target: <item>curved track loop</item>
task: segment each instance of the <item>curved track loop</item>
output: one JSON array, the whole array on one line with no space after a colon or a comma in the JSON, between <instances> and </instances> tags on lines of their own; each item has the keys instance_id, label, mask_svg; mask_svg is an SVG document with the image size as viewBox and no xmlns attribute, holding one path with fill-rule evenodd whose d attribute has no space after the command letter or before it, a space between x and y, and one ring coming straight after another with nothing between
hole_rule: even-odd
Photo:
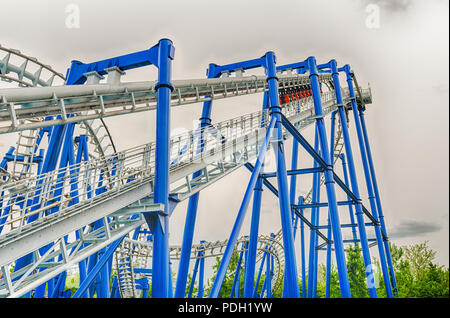
<instances>
[{"instance_id":1,"label":"curved track loop","mask_svg":"<svg viewBox=\"0 0 450 318\"><path fill-rule=\"evenodd\" d=\"M0 80L7 83L21 87L30 87L58 85L63 85L65 81L65 77L60 73L54 70L51 66L44 64L35 58L21 53L19 50L7 48L0 45ZM43 142L43 133L40 128L31 129L18 131L18 135L13 152L13 160L8 164L8 168L4 169L0 169L0 186L6 186L10 183L14 183L27 178L36 178L38 171L38 166L34 160L40 153L40 149L44 154L48 145L46 141ZM74 136L80 135L84 135L88 137L88 154L90 159L100 159L117 152L114 143L107 127L103 119L99 119L87 120L79 122L76 126ZM17 217L17 212L13 207L6 216L1 216L7 218L1 230L7 232L15 229L17 224L10 221ZM40 116L39 118L23 119L19 119L19 124L32 124L36 122L41 122L46 119ZM74 152L76 154L78 147L78 142L73 142ZM22 157L22 160L17 160L18 157ZM0 209L3 204L3 199L0 205ZM109 171L105 172L109 175Z\"/></svg>"},{"instance_id":2,"label":"curved track loop","mask_svg":"<svg viewBox=\"0 0 450 318\"><path fill-rule=\"evenodd\" d=\"M55 79L57 85L62 85L65 81L64 75L55 71L52 67L41 62L33 57L28 56L15 49L6 48L0 45L0 80L11 83L15 83L21 87L50 86L55 84ZM38 134L40 129L32 129L21 131L20 130L14 153L16 159L18 155L25 155L25 161L13 161L12 171L0 171L8 177L1 183L6 183L10 180L16 181L21 178L36 175L36 165L33 165L33 158L37 155L36 151L39 145ZM114 144L107 127L102 118L80 122L79 126L80 134L88 135L89 141L93 148L89 153L90 157L94 159L104 157L116 151ZM45 118L24 119L20 120L21 123L43 122ZM78 144L74 143L74 151L76 151ZM48 78L42 78L47 74Z\"/></svg>"}]
</instances>

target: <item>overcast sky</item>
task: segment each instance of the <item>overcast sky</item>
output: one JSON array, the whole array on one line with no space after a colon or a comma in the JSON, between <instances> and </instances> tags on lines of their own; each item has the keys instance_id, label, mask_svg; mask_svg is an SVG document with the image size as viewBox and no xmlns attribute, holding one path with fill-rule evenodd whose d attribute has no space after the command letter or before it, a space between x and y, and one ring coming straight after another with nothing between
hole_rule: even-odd
<instances>
[{"instance_id":1,"label":"overcast sky","mask_svg":"<svg viewBox=\"0 0 450 318\"><path fill-rule=\"evenodd\" d=\"M2 1L2 17L0 21L0 44L33 56L64 74L72 59L88 62L150 48L161 38L169 37L176 48L173 70L173 79L203 78L208 63L224 64L259 57L269 50L275 51L278 64L300 61L313 54L321 64L334 58L341 64L350 63L363 87L369 82L373 93L373 104L368 106L366 118L388 232L393 242L399 245L419 243L428 240L431 247L438 251L437 261L448 266L449 260L448 131L448 1L391 0L365 1L344 0L296 1L281 0L235 1L148 1L28 0ZM230 232L250 174L243 168L201 192L195 241L226 239ZM106 119L118 150L154 140L154 112ZM215 122L261 109L262 97L257 95L215 102L212 116ZM278 203L268 191L264 191L260 233L276 232L280 227ZM190 105L174 109L172 113L172 127L192 128L192 121L199 117L202 105ZM171 243L177 244L181 241L187 202L183 202L176 208L171 221ZM72 3L78 5L80 12L80 28L67 28L65 8ZM127 72L126 80L154 80L156 74L152 66ZM4 152L16 137L3 134L0 138L0 152ZM311 186L311 178L303 177L297 182L301 192L306 193ZM374 5L379 9L379 28L371 28L371 21ZM358 168L360 190L368 207L362 169ZM353 123L350 123L356 164L360 165ZM303 168L311 166L311 160L303 152L299 159ZM243 229L243 234L249 230L250 208ZM285 150L289 156L292 142L288 140ZM321 220L326 220L326 213L323 209ZM372 247L372 255L377 256L377 251ZM305 135L312 136L310 129Z\"/></svg>"}]
</instances>

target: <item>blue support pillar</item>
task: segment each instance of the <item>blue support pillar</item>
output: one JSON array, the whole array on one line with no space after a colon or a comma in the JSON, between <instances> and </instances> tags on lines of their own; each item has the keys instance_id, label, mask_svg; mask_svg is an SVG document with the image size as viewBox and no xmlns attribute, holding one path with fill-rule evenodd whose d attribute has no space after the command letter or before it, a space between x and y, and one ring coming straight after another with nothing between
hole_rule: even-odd
<instances>
[{"instance_id":1,"label":"blue support pillar","mask_svg":"<svg viewBox=\"0 0 450 318\"><path fill-rule=\"evenodd\" d=\"M298 164L298 142L293 138L292 154L291 169L292 170L297 170ZM295 204L296 196L296 174L292 174L290 180L290 202L291 204ZM294 218L294 212L292 209L291 213L291 217Z\"/></svg>"},{"instance_id":2,"label":"blue support pillar","mask_svg":"<svg viewBox=\"0 0 450 318\"><path fill-rule=\"evenodd\" d=\"M110 244L103 255L98 261L91 271L89 273L86 279L80 285L78 289L75 293L72 298L79 298L84 295L88 288L93 283L95 278L98 274L103 266L107 263L108 259L112 256L115 251L124 238L126 236L122 236L122 237Z\"/></svg>"},{"instance_id":3,"label":"blue support pillar","mask_svg":"<svg viewBox=\"0 0 450 318\"><path fill-rule=\"evenodd\" d=\"M307 296L307 288L306 273L306 269L305 248L305 242L304 227L304 223L303 219L300 219L300 245L301 261L302 283L302 298L306 298ZM298 200L298 204L301 205L303 204L304 200L303 196L299 196ZM303 215L304 210L300 208L300 213Z\"/></svg>"},{"instance_id":4,"label":"blue support pillar","mask_svg":"<svg viewBox=\"0 0 450 318\"><path fill-rule=\"evenodd\" d=\"M268 256L268 252L266 251L264 251L263 255L258 272L258 273L255 286L254 287L252 294L252 298L256 298L257 294L257 291L259 284L262 272L266 259Z\"/></svg>"},{"instance_id":5,"label":"blue support pillar","mask_svg":"<svg viewBox=\"0 0 450 318\"><path fill-rule=\"evenodd\" d=\"M331 162L333 165L334 151L335 133L335 119L336 111L333 111L331 115L331 119L330 138L330 156Z\"/></svg>"},{"instance_id":6,"label":"blue support pillar","mask_svg":"<svg viewBox=\"0 0 450 318\"><path fill-rule=\"evenodd\" d=\"M327 222L328 223L327 230L327 238L330 243L327 244L326 255L326 272L325 293L325 298L329 298L331 290L330 288L331 272L331 253L332 247L331 240L332 234L329 213L328 211L328 215ZM330 141L330 159L332 164L334 165L333 160L334 156L335 136L335 131L336 111L333 111L331 115Z\"/></svg>"},{"instance_id":7,"label":"blue support pillar","mask_svg":"<svg viewBox=\"0 0 450 318\"><path fill-rule=\"evenodd\" d=\"M344 153L339 154L339 156L341 160L344 179L345 185L350 189L348 177L347 166ZM349 204L348 206L349 210L349 215L351 224L355 224L353 205ZM358 239L356 231L356 227L352 226L352 235L355 242L355 246L357 246L357 241ZM347 196L348 201L352 200L351 199L349 195L347 195Z\"/></svg>"},{"instance_id":8,"label":"blue support pillar","mask_svg":"<svg viewBox=\"0 0 450 318\"><path fill-rule=\"evenodd\" d=\"M281 117L281 108L279 104L278 87L278 79L276 75L275 64L275 56L273 52L268 52L266 55L266 71L269 90L270 111L272 118L276 119L275 131L277 135L277 142L273 144L276 156L277 164L277 178L279 194L279 199L284 249L285 251L285 281L287 287L285 296L291 298L299 298L299 290L297 272L294 244L292 229L292 219L290 203L288 193L288 186L285 159L284 156L283 137Z\"/></svg>"},{"instance_id":9,"label":"blue support pillar","mask_svg":"<svg viewBox=\"0 0 450 318\"><path fill-rule=\"evenodd\" d=\"M236 272L235 272L232 286L230 295L230 299L234 297L239 298L240 290L240 282L241 266L245 248L246 248L246 242L243 242L241 246L242 248L241 253L240 251L238 261L237 263Z\"/></svg>"},{"instance_id":10,"label":"blue support pillar","mask_svg":"<svg viewBox=\"0 0 450 318\"><path fill-rule=\"evenodd\" d=\"M398 295L397 284L393 265L392 260L387 232L384 220L384 216L381 203L375 172L367 131L364 116L364 111L361 109L359 109L359 114L361 122L361 126L363 134L370 171L373 188L375 196L376 203L381 229L385 236L383 242L385 248L386 256L389 268L390 276L393 289L395 294Z\"/></svg>"},{"instance_id":11,"label":"blue support pillar","mask_svg":"<svg viewBox=\"0 0 450 318\"><path fill-rule=\"evenodd\" d=\"M112 284L111 293L110 292L111 298L120 298L120 292L118 284L118 280L117 276L114 276Z\"/></svg>"},{"instance_id":12,"label":"blue support pillar","mask_svg":"<svg viewBox=\"0 0 450 318\"><path fill-rule=\"evenodd\" d=\"M315 58L310 56L307 60L310 80L313 97L314 106L319 135L320 143L322 151L322 157L326 164L326 168L324 172L325 184L328 199L331 222L335 247L336 259L339 275L339 279L341 290L341 294L343 298L350 298L351 296L349 281L347 272L345 255L340 224L336 197L335 188L335 183L333 175L332 159L330 158L323 116L320 93L319 77Z\"/></svg>"},{"instance_id":13,"label":"blue support pillar","mask_svg":"<svg viewBox=\"0 0 450 318\"><path fill-rule=\"evenodd\" d=\"M200 267L199 276L198 291L197 298L203 298L204 292L204 269L205 261L203 248L201 248L199 254L201 258L200 259ZM204 241L199 242L202 244L206 242Z\"/></svg>"},{"instance_id":14,"label":"blue support pillar","mask_svg":"<svg viewBox=\"0 0 450 318\"><path fill-rule=\"evenodd\" d=\"M266 296L267 298L271 298L272 291L271 290L271 283L272 279L271 274L272 269L271 264L271 260L272 256L269 254L267 259L266 270L266 281L265 285L266 291Z\"/></svg>"},{"instance_id":15,"label":"blue support pillar","mask_svg":"<svg viewBox=\"0 0 450 318\"><path fill-rule=\"evenodd\" d=\"M345 152L347 156L351 182L353 192L358 199L358 201L355 206L357 220L365 268L368 286L369 286L369 294L372 299L377 297L376 289L373 283L372 284L373 274L371 260L364 220L363 215L360 195L355 170L349 133L347 125L347 120L344 108L342 95L340 85L339 76L336 60L332 60L329 62L332 74L339 114L342 132L344 140Z\"/></svg>"},{"instance_id":16,"label":"blue support pillar","mask_svg":"<svg viewBox=\"0 0 450 318\"><path fill-rule=\"evenodd\" d=\"M194 269L193 268L193 273L190 284L188 292L188 294L187 298L191 298L192 296L193 291L195 284L197 274L200 260L198 257L195 262Z\"/></svg>"},{"instance_id":17,"label":"blue support pillar","mask_svg":"<svg viewBox=\"0 0 450 318\"><path fill-rule=\"evenodd\" d=\"M44 173L55 170L65 138L68 127L75 125L73 123L68 125L63 125L53 126L51 131L49 143L42 167L41 173ZM37 185L37 190L33 199L32 207L30 212L38 209L42 206L39 204L41 188L39 186L43 180L38 178ZM17 260L14 271L16 271L31 263L33 255L29 254ZM36 288L34 298L43 298L45 293L45 288L48 283L45 283ZM52 294L54 281L52 278L48 285L48 290L50 295ZM42 256L45 252L52 245L50 244L39 249L39 252ZM34 214L29 218L27 222L30 223L34 221L38 218L38 214Z\"/></svg>"},{"instance_id":18,"label":"blue support pillar","mask_svg":"<svg viewBox=\"0 0 450 318\"><path fill-rule=\"evenodd\" d=\"M175 297L178 298L184 297L186 288L187 276L188 271L194 231L200 193L198 192L189 198L188 208L187 211L181 252L178 273L175 291ZM199 129L201 129L198 146L197 153L203 152L204 144L203 140L205 131L204 128L209 126L211 123L211 118L212 100L204 101ZM210 64L207 73L208 78L212 78L217 76L215 69L215 64ZM198 171L193 174L193 180L202 174L202 171Z\"/></svg>"},{"instance_id":19,"label":"blue support pillar","mask_svg":"<svg viewBox=\"0 0 450 318\"><path fill-rule=\"evenodd\" d=\"M388 268L387 267L386 257L384 248L382 235L378 219L378 215L370 174L365 148L360 120L358 112L358 104L357 106L352 80L352 74L349 65L345 65L342 69L347 75L347 80L352 106L352 111L354 116L355 126L357 133L360 152L363 165L366 184L372 215L378 223L374 226L380 259L387 296L389 298L393 297Z\"/></svg>"},{"instance_id":20,"label":"blue support pillar","mask_svg":"<svg viewBox=\"0 0 450 318\"><path fill-rule=\"evenodd\" d=\"M109 293L110 286L109 285L110 281L110 277L108 273L108 268L107 264L108 264L112 257L112 254L108 260L107 258L106 264L100 269L99 276L99 283L100 283L97 289L98 297L101 298L110 298ZM106 249L102 249L101 253L99 253L99 260L105 253Z\"/></svg>"},{"instance_id":21,"label":"blue support pillar","mask_svg":"<svg viewBox=\"0 0 450 318\"><path fill-rule=\"evenodd\" d=\"M308 279L307 296L309 298L314 298L316 289L317 283L316 279L317 265L316 261L318 252L316 248L318 239L316 231L312 227L310 230L310 237L309 244L310 242L309 253ZM312 204L318 203L320 200L320 172L313 173L312 198ZM319 226L319 207L313 207L311 211L311 219L310 221L313 226ZM316 125L315 134L315 143L314 147L315 151L319 153L319 139L317 126ZM312 164L316 167L320 164L316 161Z\"/></svg>"},{"instance_id":22,"label":"blue support pillar","mask_svg":"<svg viewBox=\"0 0 450 318\"><path fill-rule=\"evenodd\" d=\"M189 198L188 208L186 217L181 253L175 291L175 297L178 298L184 297L186 286L190 257L194 232L195 222L197 212L199 193L197 193ZM198 177L202 172L196 172L193 177Z\"/></svg>"},{"instance_id":23,"label":"blue support pillar","mask_svg":"<svg viewBox=\"0 0 450 318\"><path fill-rule=\"evenodd\" d=\"M265 138L261 146L253 171L242 202L231 233L224 253L220 264L212 287L209 296L211 298L217 298L231 258L234 249L247 209L251 195L256 183L257 179L259 176L269 141L272 135L276 121L273 117L267 129Z\"/></svg>"},{"instance_id":24,"label":"blue support pillar","mask_svg":"<svg viewBox=\"0 0 450 318\"><path fill-rule=\"evenodd\" d=\"M257 246L259 223L260 217L261 203L263 179L260 174L257 180L254 190L253 199L253 207L251 223L250 234L248 249L248 256L246 260L246 264L244 276L244 298L249 298L253 296L256 261Z\"/></svg>"},{"instance_id":25,"label":"blue support pillar","mask_svg":"<svg viewBox=\"0 0 450 318\"><path fill-rule=\"evenodd\" d=\"M293 138L292 156L291 165L291 170L297 170L298 162L298 141ZM289 195L290 203L291 205L295 204L296 186L296 179L297 175L296 174L292 174L290 180L290 188ZM294 211L291 207L291 214L292 222L294 222L293 233L293 237L295 242L296 227L298 219L298 215L294 220L294 215L295 215ZM284 295L287 284L283 284L283 295ZM285 281L286 279L286 274L285 272L284 279Z\"/></svg>"},{"instance_id":26,"label":"blue support pillar","mask_svg":"<svg viewBox=\"0 0 450 318\"><path fill-rule=\"evenodd\" d=\"M152 298L168 298L170 294L169 289L170 272L169 269L169 203L168 199L169 193L169 169L170 151L169 147L170 135L170 106L171 92L173 88L171 81L172 61L174 57L174 48L171 41L167 39L161 39L158 44L158 56L157 60L158 72L158 81L155 87L157 94L156 123L155 177L154 186L154 202L159 203L164 205L164 211L153 213L144 213L144 217L149 225L153 230L152 284Z\"/></svg>"},{"instance_id":27,"label":"blue support pillar","mask_svg":"<svg viewBox=\"0 0 450 318\"><path fill-rule=\"evenodd\" d=\"M263 187L262 189L263 182L263 178L260 176L264 169L264 164L262 164L261 171L254 189L253 202L253 207L251 224L249 244L248 251L248 257L246 261L246 264L244 276L244 298L254 297L254 281L256 262L256 254L259 225L261 205ZM263 111L269 108L269 99L267 91L263 95Z\"/></svg>"},{"instance_id":28,"label":"blue support pillar","mask_svg":"<svg viewBox=\"0 0 450 318\"><path fill-rule=\"evenodd\" d=\"M326 257L326 282L325 287L326 285L325 292L325 298L330 298L331 290L330 282L331 282L331 256L332 243L331 245L332 235L330 221L329 216L328 218L327 235L327 239L331 242L327 244Z\"/></svg>"}]
</instances>

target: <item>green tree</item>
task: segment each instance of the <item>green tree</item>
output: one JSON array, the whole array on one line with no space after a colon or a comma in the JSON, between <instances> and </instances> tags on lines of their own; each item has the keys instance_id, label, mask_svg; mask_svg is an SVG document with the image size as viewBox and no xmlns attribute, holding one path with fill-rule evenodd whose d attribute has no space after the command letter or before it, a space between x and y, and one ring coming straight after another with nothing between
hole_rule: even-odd
<instances>
[{"instance_id":1,"label":"green tree","mask_svg":"<svg viewBox=\"0 0 450 318\"><path fill-rule=\"evenodd\" d=\"M231 291L236 270L239 257L239 252L234 251L231 257L228 268L219 293L218 298L226 298L230 297ZM221 261L220 257L216 257L216 262L213 266L213 274L212 278L208 280L207 288L205 290L205 294L207 295L211 292L212 285L216 277ZM243 291L243 277L240 286ZM241 277L243 271L241 269Z\"/></svg>"},{"instance_id":2,"label":"green tree","mask_svg":"<svg viewBox=\"0 0 450 318\"><path fill-rule=\"evenodd\" d=\"M407 246L400 246L390 243L390 248L397 284L399 298L426 298L449 297L449 269L433 263L436 252L428 248L428 242ZM369 297L363 257L359 246L351 246L346 250L348 275L352 297L357 298ZM229 298L237 265L239 255L236 251L232 256L219 296ZM374 278L377 290L377 297L382 298L387 298L380 263L377 258L373 258L372 263L374 271ZM332 265L330 273L330 298L341 298L338 272L336 266ZM326 279L326 266L319 263L316 297L321 298L325 297ZM217 256L213 277L208 282L208 286L205 291L205 295L208 295L220 264L220 258ZM243 294L244 280L244 272L242 268L240 277L241 295ZM272 292L276 298L282 297L282 286L277 290ZM257 291L261 290L265 278L262 274ZM299 277L299 288L301 292L301 278Z\"/></svg>"},{"instance_id":3,"label":"green tree","mask_svg":"<svg viewBox=\"0 0 450 318\"><path fill-rule=\"evenodd\" d=\"M425 276L428 269L429 265L433 260L435 258L436 252L432 250L428 246L428 240L423 243L414 245L404 248L404 256L408 263L409 263L411 272L415 279L419 281L424 279Z\"/></svg>"},{"instance_id":4,"label":"green tree","mask_svg":"<svg viewBox=\"0 0 450 318\"><path fill-rule=\"evenodd\" d=\"M188 273L185 296L187 298L189 293L189 289L192 281L192 275L189 273ZM193 288L192 296L190 297L195 298L197 297L198 289L198 282L196 281Z\"/></svg>"},{"instance_id":5,"label":"green tree","mask_svg":"<svg viewBox=\"0 0 450 318\"><path fill-rule=\"evenodd\" d=\"M414 285L414 297L423 298L449 298L449 270L444 268L443 266L439 266L430 262L426 268L423 272L423 276L420 280L418 279Z\"/></svg>"},{"instance_id":6,"label":"green tree","mask_svg":"<svg viewBox=\"0 0 450 318\"><path fill-rule=\"evenodd\" d=\"M363 257L359 246L351 246L346 250L347 254L347 268L351 293L353 298L365 298L369 297L367 283L366 278L365 267Z\"/></svg>"},{"instance_id":7,"label":"green tree","mask_svg":"<svg viewBox=\"0 0 450 318\"><path fill-rule=\"evenodd\" d=\"M229 298L230 296L239 258L239 253L235 251L232 255L228 268L219 293L219 298ZM211 278L207 280L207 286L205 289L205 295L209 295L214 281L216 277L219 266L221 261L220 257L216 257L216 262L213 266L213 274ZM244 265L242 260L240 275L240 294L242 298L244 291ZM265 280L265 270L263 270L258 284L257 291L258 296L263 287ZM282 286L275 291L272 290L273 297L278 298L282 298ZM281 271L280 275L283 276L283 271ZM256 277L255 278L255 284L256 282Z\"/></svg>"},{"instance_id":8,"label":"green tree","mask_svg":"<svg viewBox=\"0 0 450 318\"><path fill-rule=\"evenodd\" d=\"M332 264L330 271L330 298L340 298L341 296L338 271L336 266ZM320 263L318 271L318 277L316 297L319 298L325 298L326 292L326 265Z\"/></svg>"},{"instance_id":9,"label":"green tree","mask_svg":"<svg viewBox=\"0 0 450 318\"><path fill-rule=\"evenodd\" d=\"M398 298L430 298L449 297L449 269L443 266L439 266L433 263L436 253L428 247L428 240L422 243L409 246L398 247L394 244L390 244L398 291Z\"/></svg>"}]
</instances>

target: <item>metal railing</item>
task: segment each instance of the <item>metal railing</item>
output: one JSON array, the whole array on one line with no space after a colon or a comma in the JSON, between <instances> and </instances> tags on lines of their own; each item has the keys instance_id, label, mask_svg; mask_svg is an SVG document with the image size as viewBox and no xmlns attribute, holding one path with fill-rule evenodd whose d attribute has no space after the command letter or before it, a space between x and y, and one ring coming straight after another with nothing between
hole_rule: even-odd
<instances>
[{"instance_id":1,"label":"metal railing","mask_svg":"<svg viewBox=\"0 0 450 318\"><path fill-rule=\"evenodd\" d=\"M4 133L86 120L151 110L156 108L156 98L155 81L145 82L122 83L118 85L100 84L92 84L35 88L16 88L0 89L0 122L6 122L5 126L0 126L0 133ZM257 93L267 90L266 76L242 76L213 79L183 80L173 80L174 90L171 96L171 107L176 106ZM280 75L278 82L280 89L297 87L310 83L307 75ZM24 123L20 120L27 119L38 119L47 116L55 116L54 119L44 121L40 120ZM331 75L322 73L319 78L320 82L326 82L331 80Z\"/></svg>"}]
</instances>

